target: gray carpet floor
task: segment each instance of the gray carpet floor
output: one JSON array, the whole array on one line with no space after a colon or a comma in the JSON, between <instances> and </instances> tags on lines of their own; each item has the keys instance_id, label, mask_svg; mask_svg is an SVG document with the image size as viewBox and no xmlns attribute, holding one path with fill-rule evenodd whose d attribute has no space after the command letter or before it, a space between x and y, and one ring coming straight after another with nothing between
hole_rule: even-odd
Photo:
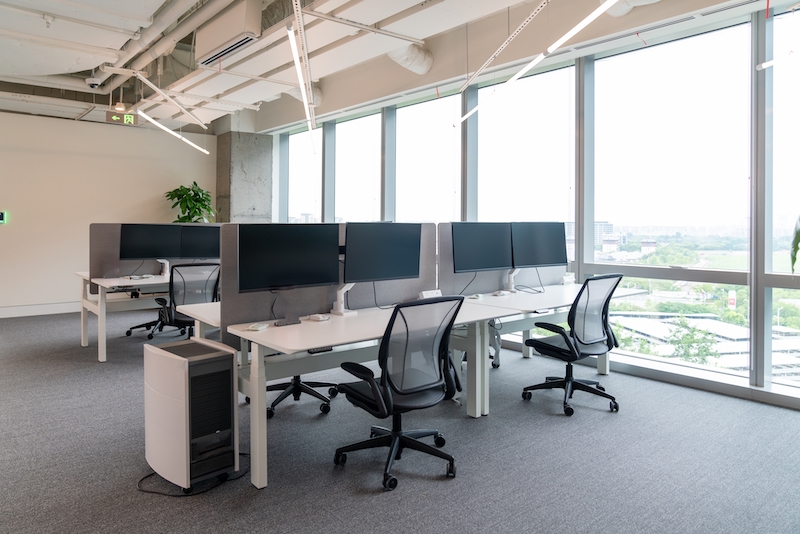
<instances>
[{"instance_id":1,"label":"gray carpet floor","mask_svg":"<svg viewBox=\"0 0 800 534\"><path fill-rule=\"evenodd\" d=\"M444 449L456 457L457 478L445 478L446 462L408 450L394 467L398 488L388 493L381 486L386 450L350 452L346 467L333 466L335 448L365 438L376 420L341 397L333 398L331 414L322 415L317 400L306 397L281 404L269 425L269 487L257 491L249 482L249 473L213 488L210 482L189 497L156 475L143 480L140 487L176 497L138 491L136 483L151 472L144 455L142 344L147 341L144 334L123 335L128 326L148 320L152 312L112 313L109 326L108 363L96 361L96 321L90 318L90 348L80 348L79 314L0 319L0 461L0 533L113 532L252 532L296 533L397 531L453 533L519 532L600 533L800 533L800 412L616 373L602 378L604 387L620 401L620 412L610 413L606 400L578 392L574 398L575 416L563 416L559 391L537 391L530 402L521 400L522 387L543 381L544 376L563 374L563 363L545 358L522 359L518 352L503 350L501 368L491 370L490 416L470 419L460 405L449 400L431 409L405 415L404 427L437 427L448 439ZM239 416L242 453L249 453L249 408L240 394ZM333 370L304 377L337 382L351 380L342 370ZM577 377L596 377L592 368L578 366ZM172 342L179 337L165 332L152 343Z\"/></svg>"}]
</instances>

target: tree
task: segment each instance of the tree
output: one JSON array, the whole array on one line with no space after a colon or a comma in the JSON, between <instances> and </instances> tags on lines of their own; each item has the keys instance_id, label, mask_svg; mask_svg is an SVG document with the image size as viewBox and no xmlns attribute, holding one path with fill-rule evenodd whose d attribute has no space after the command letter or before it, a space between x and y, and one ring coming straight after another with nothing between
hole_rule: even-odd
<instances>
[{"instance_id":1,"label":"tree","mask_svg":"<svg viewBox=\"0 0 800 534\"><path fill-rule=\"evenodd\" d=\"M706 365L709 357L715 357L719 355L714 348L715 336L710 332L691 326L688 321L684 316L680 316L673 325L671 332L667 339L668 343L674 347L673 356L692 363L696 363Z\"/></svg>"},{"instance_id":2,"label":"tree","mask_svg":"<svg viewBox=\"0 0 800 534\"><path fill-rule=\"evenodd\" d=\"M639 354L656 355L650 342L644 338L638 338L619 325L615 324L611 326L617 339L620 349L630 351Z\"/></svg>"}]
</instances>

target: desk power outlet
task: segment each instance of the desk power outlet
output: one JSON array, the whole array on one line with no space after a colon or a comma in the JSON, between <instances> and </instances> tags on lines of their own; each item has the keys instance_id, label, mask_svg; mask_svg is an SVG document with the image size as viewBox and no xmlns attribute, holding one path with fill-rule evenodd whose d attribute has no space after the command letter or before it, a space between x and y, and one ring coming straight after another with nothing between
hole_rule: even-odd
<instances>
[{"instance_id":1,"label":"desk power outlet","mask_svg":"<svg viewBox=\"0 0 800 534\"><path fill-rule=\"evenodd\" d=\"M441 297L442 295L441 291L437 289L438 290L428 290L420 292L419 297L421 299L431 298L436 297Z\"/></svg>"}]
</instances>

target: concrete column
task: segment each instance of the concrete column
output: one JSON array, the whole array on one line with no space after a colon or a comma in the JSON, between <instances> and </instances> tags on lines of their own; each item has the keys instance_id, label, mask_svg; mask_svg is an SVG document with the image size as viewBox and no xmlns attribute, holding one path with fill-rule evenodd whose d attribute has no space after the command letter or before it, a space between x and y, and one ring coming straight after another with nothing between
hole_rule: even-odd
<instances>
[{"instance_id":1,"label":"concrete column","mask_svg":"<svg viewBox=\"0 0 800 534\"><path fill-rule=\"evenodd\" d=\"M252 133L230 131L217 136L217 177L216 192L217 222L272 222L272 189L273 141L272 136Z\"/></svg>"}]
</instances>

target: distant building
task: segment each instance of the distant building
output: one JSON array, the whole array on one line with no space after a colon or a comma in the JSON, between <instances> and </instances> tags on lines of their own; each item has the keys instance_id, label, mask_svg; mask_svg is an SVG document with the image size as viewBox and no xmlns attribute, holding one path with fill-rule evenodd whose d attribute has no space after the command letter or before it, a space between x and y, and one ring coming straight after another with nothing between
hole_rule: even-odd
<instances>
[{"instance_id":1,"label":"distant building","mask_svg":"<svg viewBox=\"0 0 800 534\"><path fill-rule=\"evenodd\" d=\"M656 241L652 239L643 239L641 243L641 251L642 255L653 253L656 251Z\"/></svg>"}]
</instances>

